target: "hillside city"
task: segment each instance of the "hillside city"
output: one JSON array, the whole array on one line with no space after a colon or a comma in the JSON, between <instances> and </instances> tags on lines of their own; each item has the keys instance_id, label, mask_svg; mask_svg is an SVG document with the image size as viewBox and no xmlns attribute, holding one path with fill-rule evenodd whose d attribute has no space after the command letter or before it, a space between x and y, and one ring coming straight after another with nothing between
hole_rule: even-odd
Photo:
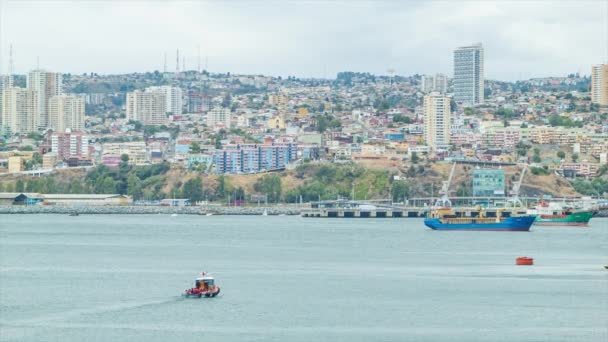
<instances>
[{"instance_id":1,"label":"hillside city","mask_svg":"<svg viewBox=\"0 0 608 342\"><path fill-rule=\"evenodd\" d=\"M0 81L0 192L75 193L123 194L137 201L161 201L168 198L184 198L194 202L206 200L252 202L297 202L339 198L388 198L399 201L414 197L434 197L450 163L457 162L486 182L461 180L453 189L457 196L506 196L519 171L505 171L527 164L533 177L546 178L553 190L536 189L535 195L565 194L603 196L608 188L608 64L589 65L589 75L571 74L510 82L485 79L483 45L477 44L454 49L452 77L442 73L402 76L389 69L387 75L341 71L335 79L284 77L214 73L177 63L175 70L115 75L73 74L36 69L24 75L5 74Z\"/></svg>"}]
</instances>

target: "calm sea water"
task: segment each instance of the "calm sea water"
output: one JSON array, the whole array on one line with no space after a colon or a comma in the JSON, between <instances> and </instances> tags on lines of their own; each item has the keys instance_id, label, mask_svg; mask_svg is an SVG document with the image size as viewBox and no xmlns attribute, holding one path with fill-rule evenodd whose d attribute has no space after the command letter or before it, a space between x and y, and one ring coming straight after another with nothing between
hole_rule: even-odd
<instances>
[{"instance_id":1,"label":"calm sea water","mask_svg":"<svg viewBox=\"0 0 608 342\"><path fill-rule=\"evenodd\" d=\"M373 341L608 341L608 271L602 267L608 264L608 219L593 219L591 228L536 228L531 232L439 232L425 229L421 220L375 219L317 219L294 217L246 217L141 215L132 216L0 215L0 341ZM202 270L214 273L224 296L213 299L182 299L179 294L193 283L193 278ZM535 267L514 266L514 258L523 255L535 257Z\"/></svg>"}]
</instances>

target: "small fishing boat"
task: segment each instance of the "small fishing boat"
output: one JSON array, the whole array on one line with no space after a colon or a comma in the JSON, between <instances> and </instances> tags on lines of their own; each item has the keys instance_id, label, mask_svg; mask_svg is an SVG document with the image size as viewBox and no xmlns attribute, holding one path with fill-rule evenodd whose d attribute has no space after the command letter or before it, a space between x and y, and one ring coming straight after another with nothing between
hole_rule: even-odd
<instances>
[{"instance_id":1,"label":"small fishing boat","mask_svg":"<svg viewBox=\"0 0 608 342\"><path fill-rule=\"evenodd\" d=\"M209 298L216 297L220 293L220 289L215 283L214 278L210 275L204 272L202 272L199 277L195 278L195 287L185 290L182 296L188 298L200 298L204 297Z\"/></svg>"},{"instance_id":2,"label":"small fishing boat","mask_svg":"<svg viewBox=\"0 0 608 342\"><path fill-rule=\"evenodd\" d=\"M478 216L462 217L456 216L454 212L451 208L441 208L433 210L428 217L424 221L426 226L434 230L453 230L486 231L529 231L535 219L535 215L527 215L503 217L502 213L499 209L496 213L496 217L486 217L484 210L478 208Z\"/></svg>"},{"instance_id":3,"label":"small fishing boat","mask_svg":"<svg viewBox=\"0 0 608 342\"><path fill-rule=\"evenodd\" d=\"M77 212L73 212L69 213L69 216L79 216L79 213Z\"/></svg>"}]
</instances>

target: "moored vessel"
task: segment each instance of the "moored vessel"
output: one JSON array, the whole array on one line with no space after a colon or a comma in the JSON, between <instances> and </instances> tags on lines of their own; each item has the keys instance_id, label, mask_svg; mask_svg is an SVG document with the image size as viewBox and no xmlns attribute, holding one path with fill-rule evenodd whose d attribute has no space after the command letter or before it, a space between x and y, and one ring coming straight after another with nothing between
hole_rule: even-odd
<instances>
[{"instance_id":1,"label":"moored vessel","mask_svg":"<svg viewBox=\"0 0 608 342\"><path fill-rule=\"evenodd\" d=\"M433 211L430 216L424 220L426 226L434 230L459 230L482 231L529 231L531 226L534 222L535 216L531 215L513 216L503 217L500 210L495 217L486 217L483 210L479 210L479 216L473 217L457 217L450 208L441 208Z\"/></svg>"},{"instance_id":2,"label":"moored vessel","mask_svg":"<svg viewBox=\"0 0 608 342\"><path fill-rule=\"evenodd\" d=\"M587 226L594 214L594 212L589 210L576 210L570 207L564 207L557 203L550 203L542 202L534 209L529 211L530 214L535 214L536 216L535 224L543 226Z\"/></svg>"}]
</instances>

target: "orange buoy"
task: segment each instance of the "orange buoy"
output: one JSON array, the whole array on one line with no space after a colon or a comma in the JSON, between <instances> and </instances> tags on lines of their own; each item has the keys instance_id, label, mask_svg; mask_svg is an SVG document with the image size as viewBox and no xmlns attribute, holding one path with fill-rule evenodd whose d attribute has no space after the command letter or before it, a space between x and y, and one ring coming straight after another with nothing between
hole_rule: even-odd
<instances>
[{"instance_id":1,"label":"orange buoy","mask_svg":"<svg viewBox=\"0 0 608 342\"><path fill-rule=\"evenodd\" d=\"M522 256L524 257L518 257L516 260L516 265L533 265L534 263L533 264L534 259L526 256Z\"/></svg>"}]
</instances>

